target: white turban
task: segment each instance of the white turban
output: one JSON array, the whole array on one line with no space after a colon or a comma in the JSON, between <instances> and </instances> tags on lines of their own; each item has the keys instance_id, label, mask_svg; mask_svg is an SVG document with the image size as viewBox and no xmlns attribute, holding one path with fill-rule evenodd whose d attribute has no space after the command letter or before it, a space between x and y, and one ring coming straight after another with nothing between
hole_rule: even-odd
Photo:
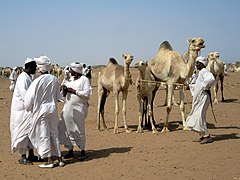
<instances>
[{"instance_id":1,"label":"white turban","mask_svg":"<svg viewBox=\"0 0 240 180\"><path fill-rule=\"evenodd\" d=\"M78 62L74 62L70 64L70 68L75 72L81 74L82 74L82 65Z\"/></svg>"},{"instance_id":2,"label":"white turban","mask_svg":"<svg viewBox=\"0 0 240 180\"><path fill-rule=\"evenodd\" d=\"M199 56L199 57L196 58L196 62L200 62L206 67L208 63L208 60L204 57Z\"/></svg>"},{"instance_id":3,"label":"white turban","mask_svg":"<svg viewBox=\"0 0 240 180\"><path fill-rule=\"evenodd\" d=\"M25 61L25 64L35 61L35 60L31 58L27 58Z\"/></svg>"},{"instance_id":4,"label":"white turban","mask_svg":"<svg viewBox=\"0 0 240 180\"><path fill-rule=\"evenodd\" d=\"M33 58L36 59L37 65L40 71L43 73L50 71L51 69L52 68L50 59L46 56L41 56L38 58Z\"/></svg>"}]
</instances>

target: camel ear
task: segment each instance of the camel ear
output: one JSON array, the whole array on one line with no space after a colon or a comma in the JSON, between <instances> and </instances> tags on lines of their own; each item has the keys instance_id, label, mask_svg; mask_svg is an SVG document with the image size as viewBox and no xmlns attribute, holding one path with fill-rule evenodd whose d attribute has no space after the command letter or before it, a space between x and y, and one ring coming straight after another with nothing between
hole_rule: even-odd
<instances>
[{"instance_id":1,"label":"camel ear","mask_svg":"<svg viewBox=\"0 0 240 180\"><path fill-rule=\"evenodd\" d=\"M125 56L126 55L122 54L122 57L125 58Z\"/></svg>"},{"instance_id":2,"label":"camel ear","mask_svg":"<svg viewBox=\"0 0 240 180\"><path fill-rule=\"evenodd\" d=\"M146 65L148 65L148 61L147 60L145 61Z\"/></svg>"},{"instance_id":3,"label":"camel ear","mask_svg":"<svg viewBox=\"0 0 240 180\"><path fill-rule=\"evenodd\" d=\"M192 39L191 38L187 38L187 42L190 44Z\"/></svg>"}]
</instances>

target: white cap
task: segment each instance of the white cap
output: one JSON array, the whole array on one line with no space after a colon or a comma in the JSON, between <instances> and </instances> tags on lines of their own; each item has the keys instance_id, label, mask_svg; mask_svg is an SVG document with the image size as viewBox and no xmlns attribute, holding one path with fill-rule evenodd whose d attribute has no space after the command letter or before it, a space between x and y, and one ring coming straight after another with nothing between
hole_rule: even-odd
<instances>
[{"instance_id":1,"label":"white cap","mask_svg":"<svg viewBox=\"0 0 240 180\"><path fill-rule=\"evenodd\" d=\"M25 64L35 61L35 60L31 58L27 58L25 61Z\"/></svg>"},{"instance_id":2,"label":"white cap","mask_svg":"<svg viewBox=\"0 0 240 180\"><path fill-rule=\"evenodd\" d=\"M80 73L78 74L82 74L82 65L78 62L74 62L70 64L70 68L75 72Z\"/></svg>"},{"instance_id":3,"label":"white cap","mask_svg":"<svg viewBox=\"0 0 240 180\"><path fill-rule=\"evenodd\" d=\"M52 66L51 68L51 62L49 57L45 56L41 56L38 58L33 58L36 60L37 64L38 67L41 72L44 73L51 70Z\"/></svg>"},{"instance_id":4,"label":"white cap","mask_svg":"<svg viewBox=\"0 0 240 180\"><path fill-rule=\"evenodd\" d=\"M196 62L200 62L206 67L208 63L208 60L204 57L199 56L199 57L196 58Z\"/></svg>"}]
</instances>

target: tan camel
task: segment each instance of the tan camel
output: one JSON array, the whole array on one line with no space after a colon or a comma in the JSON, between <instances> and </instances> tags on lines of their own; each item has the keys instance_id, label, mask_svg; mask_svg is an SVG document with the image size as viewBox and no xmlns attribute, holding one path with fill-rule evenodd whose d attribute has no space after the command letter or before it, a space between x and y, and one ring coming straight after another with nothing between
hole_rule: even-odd
<instances>
[{"instance_id":1,"label":"tan camel","mask_svg":"<svg viewBox=\"0 0 240 180\"><path fill-rule=\"evenodd\" d=\"M152 83L155 80L150 70L146 61L140 60L135 64L135 68L137 68L138 69L140 73L136 81L137 92L136 94L139 107L138 110L139 122L137 130L138 133L142 133L143 131L142 125L144 115L148 118L150 119L152 131L154 133L158 132L157 131L157 129L155 128L153 116L153 102L155 95L156 92L159 86L159 85ZM143 101L147 101L147 112L145 115L144 112L145 111L144 106L143 108L145 102ZM146 121L145 124L147 126Z\"/></svg>"},{"instance_id":2,"label":"tan camel","mask_svg":"<svg viewBox=\"0 0 240 180\"><path fill-rule=\"evenodd\" d=\"M106 100L107 97L111 91L114 93L115 103L115 118L114 133L118 135L118 127L119 105L119 93L122 92L122 113L123 117L124 127L126 130L126 132L130 132L127 125L126 118L126 101L128 93L128 88L130 84L131 80L131 75L129 69L129 67L133 59L133 56L128 54L123 54L122 56L124 59L124 67L118 64L116 60L114 58L110 58L110 59L106 67L102 69L99 73L98 80L98 108L97 125L97 129L101 130L100 129L100 115L101 115L103 123L104 129L108 129L105 123L104 114L104 107Z\"/></svg>"},{"instance_id":3,"label":"tan camel","mask_svg":"<svg viewBox=\"0 0 240 180\"><path fill-rule=\"evenodd\" d=\"M217 52L210 52L208 55L208 60L209 60L208 64L206 68L207 69L214 75L215 79L214 85L213 88L214 95L213 97L213 101L214 103L218 103L217 97L218 87L218 83L220 79L221 89L221 93L222 101L224 101L223 90L224 72L224 65L223 61L219 59L219 53Z\"/></svg>"},{"instance_id":4,"label":"tan camel","mask_svg":"<svg viewBox=\"0 0 240 180\"><path fill-rule=\"evenodd\" d=\"M2 72L2 76L9 77L12 72L13 69L10 67L7 67L3 68Z\"/></svg>"},{"instance_id":5,"label":"tan camel","mask_svg":"<svg viewBox=\"0 0 240 180\"><path fill-rule=\"evenodd\" d=\"M188 63L185 63L182 56L177 52L173 50L170 44L166 41L161 44L158 52L155 58L150 61L149 66L153 75L154 75L155 79L162 82L166 82L167 86L168 96L167 111L165 123L162 132L168 132L168 125L169 115L171 111L172 107L172 98L174 86L177 83L184 84L185 82L193 73L196 59L200 50L205 47L203 38L193 38L188 40L189 44L187 55L188 59ZM182 87L180 90L180 108L182 119L183 125L185 128L184 96Z\"/></svg>"},{"instance_id":6,"label":"tan camel","mask_svg":"<svg viewBox=\"0 0 240 180\"><path fill-rule=\"evenodd\" d=\"M59 80L61 83L63 76L62 78L63 74L63 69L57 64L54 66L52 66L53 70L53 75L55 75Z\"/></svg>"}]
</instances>

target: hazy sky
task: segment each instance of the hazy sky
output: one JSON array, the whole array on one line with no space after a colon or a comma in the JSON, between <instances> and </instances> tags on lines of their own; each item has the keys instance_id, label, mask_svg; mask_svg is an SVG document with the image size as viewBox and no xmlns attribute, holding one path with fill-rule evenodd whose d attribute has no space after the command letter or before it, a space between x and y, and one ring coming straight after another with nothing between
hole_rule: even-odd
<instances>
[{"instance_id":1,"label":"hazy sky","mask_svg":"<svg viewBox=\"0 0 240 180\"><path fill-rule=\"evenodd\" d=\"M51 58L52 63L57 63L64 66L74 61L84 62L91 65L107 64L109 58L112 57L116 58L119 64L123 64L122 53L131 53L134 57L134 64L138 59L150 60L155 56L161 42L168 40L175 50L182 54L188 49L187 38L198 37L202 37L205 41L206 48L202 50L201 55L205 56L212 51L219 51L221 59L227 62L234 62L240 59L240 0L128 0L0 0L0 66L8 66L23 65L24 61L27 57L38 57L41 55L46 55Z\"/></svg>"}]
</instances>

